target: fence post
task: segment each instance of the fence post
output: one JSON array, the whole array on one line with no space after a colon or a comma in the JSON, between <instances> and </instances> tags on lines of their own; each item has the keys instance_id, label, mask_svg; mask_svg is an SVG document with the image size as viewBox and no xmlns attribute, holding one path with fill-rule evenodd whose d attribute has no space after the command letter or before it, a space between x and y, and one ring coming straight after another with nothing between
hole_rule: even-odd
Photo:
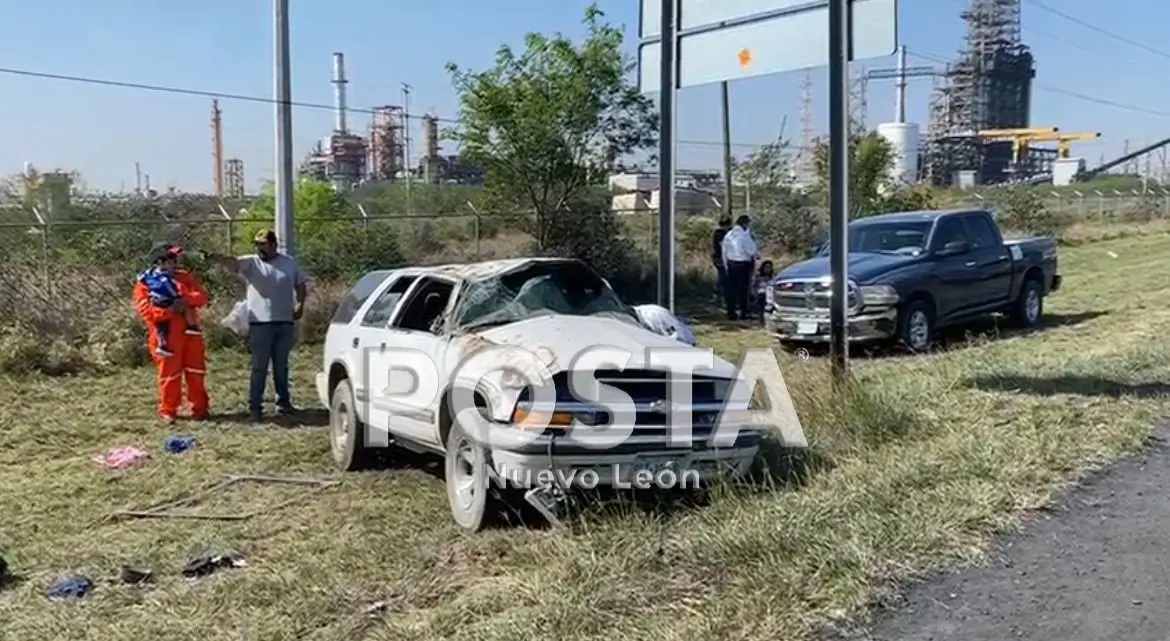
<instances>
[{"instance_id":1,"label":"fence post","mask_svg":"<svg viewBox=\"0 0 1170 641\"><path fill-rule=\"evenodd\" d=\"M475 254L474 256L476 261L480 260L481 250L481 214L469 199L466 204L472 212L474 222Z\"/></svg>"},{"instance_id":2,"label":"fence post","mask_svg":"<svg viewBox=\"0 0 1170 641\"><path fill-rule=\"evenodd\" d=\"M234 245L234 223L233 219L226 209L221 203L217 201L217 206L221 214L227 222L227 234L228 246L226 254L235 254Z\"/></svg>"},{"instance_id":3,"label":"fence post","mask_svg":"<svg viewBox=\"0 0 1170 641\"><path fill-rule=\"evenodd\" d=\"M41 237L41 274L46 291L49 296L54 296L53 283L49 276L49 266L50 262L49 249L49 222L47 218L43 216L36 205L32 205L32 211L37 220L39 227L38 231Z\"/></svg>"},{"instance_id":4,"label":"fence post","mask_svg":"<svg viewBox=\"0 0 1170 641\"><path fill-rule=\"evenodd\" d=\"M1072 192L1078 201L1078 216L1083 218L1086 214L1085 199L1084 194L1079 191L1075 190Z\"/></svg>"},{"instance_id":5,"label":"fence post","mask_svg":"<svg viewBox=\"0 0 1170 641\"><path fill-rule=\"evenodd\" d=\"M1098 197L1098 217L1103 220L1105 215L1104 214L1104 201L1105 197L1103 193L1099 190L1094 190L1094 192Z\"/></svg>"},{"instance_id":6,"label":"fence post","mask_svg":"<svg viewBox=\"0 0 1170 641\"><path fill-rule=\"evenodd\" d=\"M362 203L358 203L357 206L359 213L362 216L363 230L364 233L368 234L369 230L369 216Z\"/></svg>"}]
</instances>

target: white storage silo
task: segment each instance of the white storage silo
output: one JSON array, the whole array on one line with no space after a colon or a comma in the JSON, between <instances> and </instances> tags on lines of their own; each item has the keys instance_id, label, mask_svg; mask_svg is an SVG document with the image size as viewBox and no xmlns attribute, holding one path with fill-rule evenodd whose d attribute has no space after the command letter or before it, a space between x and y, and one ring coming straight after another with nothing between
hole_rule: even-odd
<instances>
[{"instance_id":1,"label":"white storage silo","mask_svg":"<svg viewBox=\"0 0 1170 641\"><path fill-rule=\"evenodd\" d=\"M891 180L900 185L916 184L918 176L918 164L920 137L918 125L913 123L882 123L877 126L877 132L892 145L894 156L894 161L891 173Z\"/></svg>"}]
</instances>

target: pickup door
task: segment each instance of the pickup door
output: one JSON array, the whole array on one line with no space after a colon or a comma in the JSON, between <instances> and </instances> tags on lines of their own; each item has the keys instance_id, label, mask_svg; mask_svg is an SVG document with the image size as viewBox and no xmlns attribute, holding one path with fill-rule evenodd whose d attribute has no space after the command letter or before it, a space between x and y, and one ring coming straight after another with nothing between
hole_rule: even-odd
<instances>
[{"instance_id":1,"label":"pickup door","mask_svg":"<svg viewBox=\"0 0 1170 641\"><path fill-rule=\"evenodd\" d=\"M932 236L932 252L940 252L950 243L968 243L968 250L948 255L935 255L935 271L940 287L936 295L940 320L962 315L971 312L973 308L980 305L979 296L976 291L980 286L974 262L969 247L970 242L965 227L959 215L948 215L940 219Z\"/></svg>"},{"instance_id":2,"label":"pickup door","mask_svg":"<svg viewBox=\"0 0 1170 641\"><path fill-rule=\"evenodd\" d=\"M973 296L978 302L972 301L979 306L997 306L1007 302L1011 294L1013 265L1009 250L1003 243L1000 232L989 215L984 212L972 212L959 215L964 225L969 247L967 264L976 270L975 285L977 296Z\"/></svg>"}]
</instances>

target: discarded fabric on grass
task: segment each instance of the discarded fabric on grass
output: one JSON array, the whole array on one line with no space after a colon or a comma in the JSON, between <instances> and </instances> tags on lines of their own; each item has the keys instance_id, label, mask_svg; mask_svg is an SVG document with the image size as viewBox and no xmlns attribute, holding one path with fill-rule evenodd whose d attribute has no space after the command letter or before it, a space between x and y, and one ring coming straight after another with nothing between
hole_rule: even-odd
<instances>
[{"instance_id":1,"label":"discarded fabric on grass","mask_svg":"<svg viewBox=\"0 0 1170 641\"><path fill-rule=\"evenodd\" d=\"M75 576L60 580L52 585L45 594L49 598L81 598L87 596L91 591L93 587L93 583L89 578L82 576Z\"/></svg>"},{"instance_id":2,"label":"discarded fabric on grass","mask_svg":"<svg viewBox=\"0 0 1170 641\"><path fill-rule=\"evenodd\" d=\"M173 435L168 437L164 440L163 447L166 452L173 454L179 454L184 452L194 446L196 440L194 436L184 435Z\"/></svg>"},{"instance_id":3,"label":"discarded fabric on grass","mask_svg":"<svg viewBox=\"0 0 1170 641\"><path fill-rule=\"evenodd\" d=\"M123 446L114 448L101 455L95 456L92 460L96 463L108 469L120 469L130 467L145 461L151 457L149 453L131 446Z\"/></svg>"}]
</instances>

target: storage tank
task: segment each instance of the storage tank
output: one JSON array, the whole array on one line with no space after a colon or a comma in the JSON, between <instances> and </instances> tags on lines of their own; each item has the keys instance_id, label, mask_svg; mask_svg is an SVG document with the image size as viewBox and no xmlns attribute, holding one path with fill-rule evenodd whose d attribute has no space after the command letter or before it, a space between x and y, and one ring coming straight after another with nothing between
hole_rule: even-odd
<instances>
[{"instance_id":1,"label":"storage tank","mask_svg":"<svg viewBox=\"0 0 1170 641\"><path fill-rule=\"evenodd\" d=\"M893 149L894 160L890 178L897 183L903 185L913 184L917 182L920 137L918 125L913 123L882 123L877 126L877 132L890 143Z\"/></svg>"}]
</instances>

